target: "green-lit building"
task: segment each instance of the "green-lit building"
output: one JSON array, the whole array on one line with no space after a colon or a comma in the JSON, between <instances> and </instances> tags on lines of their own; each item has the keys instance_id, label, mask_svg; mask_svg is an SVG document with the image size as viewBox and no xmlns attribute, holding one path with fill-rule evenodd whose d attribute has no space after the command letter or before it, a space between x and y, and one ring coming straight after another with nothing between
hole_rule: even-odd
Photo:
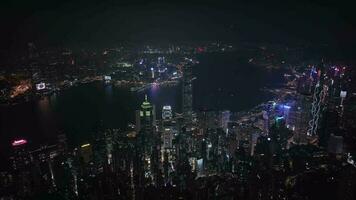
<instances>
[{"instance_id":1,"label":"green-lit building","mask_svg":"<svg viewBox=\"0 0 356 200\"><path fill-rule=\"evenodd\" d=\"M144 102L141 105L139 110L136 111L136 126L137 142L136 144L137 160L136 164L138 168L141 179L140 184L142 184L145 182L145 184L150 183L156 184L158 179L159 173L159 152L161 143L159 134L156 130L156 119L155 106L150 103L146 94ZM141 181L145 179L146 181Z\"/></svg>"}]
</instances>

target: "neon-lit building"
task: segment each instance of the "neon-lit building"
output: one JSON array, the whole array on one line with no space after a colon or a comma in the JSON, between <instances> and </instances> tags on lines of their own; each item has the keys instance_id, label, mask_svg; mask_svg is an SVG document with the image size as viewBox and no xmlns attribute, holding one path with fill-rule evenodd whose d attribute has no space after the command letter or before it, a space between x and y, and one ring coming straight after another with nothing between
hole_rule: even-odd
<instances>
[{"instance_id":1,"label":"neon-lit building","mask_svg":"<svg viewBox=\"0 0 356 200\"><path fill-rule=\"evenodd\" d=\"M156 173L158 169L159 159L159 146L161 141L159 136L156 130L156 121L155 106L151 104L148 100L147 95L145 95L145 101L141 105L140 110L136 110L136 120L137 144L136 148L138 152L135 165L139 168L141 179L146 178L151 178L152 182L156 182L158 173Z\"/></svg>"},{"instance_id":2,"label":"neon-lit building","mask_svg":"<svg viewBox=\"0 0 356 200\"><path fill-rule=\"evenodd\" d=\"M12 166L14 170L18 170L26 168L26 166L30 164L30 155L28 150L27 149L27 140L23 139L17 139L19 140L14 140L11 144L13 148L13 154L11 157L12 162Z\"/></svg>"},{"instance_id":3,"label":"neon-lit building","mask_svg":"<svg viewBox=\"0 0 356 200\"><path fill-rule=\"evenodd\" d=\"M31 182L32 177L31 170L31 156L29 150L28 152L28 148L27 141L24 139L17 139L19 140L14 140L11 144L13 149L12 154L10 158L11 164L11 168L14 179L15 180L17 185L21 185L22 186L17 189L17 195L21 197L25 197L28 196L31 192L32 187Z\"/></svg>"},{"instance_id":4,"label":"neon-lit building","mask_svg":"<svg viewBox=\"0 0 356 200\"><path fill-rule=\"evenodd\" d=\"M23 139L18 139L20 140L15 140L12 142L12 146L14 147L19 146L26 144L27 144L27 140Z\"/></svg>"},{"instance_id":5,"label":"neon-lit building","mask_svg":"<svg viewBox=\"0 0 356 200\"><path fill-rule=\"evenodd\" d=\"M147 95L145 95L145 100L141 105L141 109L136 111L136 129L137 133L144 131L145 132L151 132L154 126L156 126L156 121L155 106L151 104L148 100Z\"/></svg>"}]
</instances>

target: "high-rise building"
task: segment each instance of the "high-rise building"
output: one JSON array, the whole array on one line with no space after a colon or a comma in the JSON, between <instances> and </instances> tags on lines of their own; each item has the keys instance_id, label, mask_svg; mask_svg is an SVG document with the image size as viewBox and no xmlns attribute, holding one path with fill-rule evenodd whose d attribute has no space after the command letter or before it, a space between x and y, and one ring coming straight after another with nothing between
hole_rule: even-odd
<instances>
[{"instance_id":1,"label":"high-rise building","mask_svg":"<svg viewBox=\"0 0 356 200\"><path fill-rule=\"evenodd\" d=\"M173 130L170 128L165 128L163 132L163 148L165 149L169 149L173 148L173 143L172 145L173 137Z\"/></svg>"},{"instance_id":2,"label":"high-rise building","mask_svg":"<svg viewBox=\"0 0 356 200\"><path fill-rule=\"evenodd\" d=\"M264 135L265 135L267 136L269 132L269 122L270 124L269 119L269 115L267 111L265 110L263 111L262 111L263 127L263 131Z\"/></svg>"},{"instance_id":3,"label":"high-rise building","mask_svg":"<svg viewBox=\"0 0 356 200\"><path fill-rule=\"evenodd\" d=\"M311 110L312 116L312 118L309 123L309 129L307 133L308 135L313 136L317 136L317 132L319 128L319 125L321 116L321 112L323 109L325 101L325 96L327 96L328 90L328 86L324 84L325 80L324 79L324 74L325 68L323 63L321 63L317 68L316 84L315 85L313 95L313 101Z\"/></svg>"},{"instance_id":4,"label":"high-rise building","mask_svg":"<svg viewBox=\"0 0 356 200\"><path fill-rule=\"evenodd\" d=\"M93 152L91 144L87 143L88 144L84 144L80 146L80 154L82 159L84 163L90 163L88 162L92 161L93 157Z\"/></svg>"},{"instance_id":5,"label":"high-rise building","mask_svg":"<svg viewBox=\"0 0 356 200\"><path fill-rule=\"evenodd\" d=\"M302 135L306 135L308 127L308 124L310 120L311 115L310 112L311 107L311 103L306 96L302 95L298 95L293 105L289 111L287 118L287 125L290 130L294 131L296 135L300 136Z\"/></svg>"},{"instance_id":6,"label":"high-rise building","mask_svg":"<svg viewBox=\"0 0 356 200\"><path fill-rule=\"evenodd\" d=\"M13 151L13 155L9 158L12 162L12 167L14 179L15 184L19 187L16 192L18 196L23 197L27 197L32 192L31 181L31 161L30 154L27 148L27 141L24 139L19 139L21 140L16 140L12 142Z\"/></svg>"},{"instance_id":7,"label":"high-rise building","mask_svg":"<svg viewBox=\"0 0 356 200\"><path fill-rule=\"evenodd\" d=\"M53 166L54 164L54 160L56 160L60 150L57 145L44 145L37 149L30 151L31 159L32 162L36 169L32 176L33 176L34 182L37 182L34 187L38 189L42 186L44 185L42 184L49 186L53 189L57 187L56 184L56 175L55 175Z\"/></svg>"},{"instance_id":8,"label":"high-rise building","mask_svg":"<svg viewBox=\"0 0 356 200\"><path fill-rule=\"evenodd\" d=\"M342 136L338 136L333 134L332 133L329 139L328 146L328 152L330 153L337 154L341 154L343 151L343 138Z\"/></svg>"},{"instance_id":9,"label":"high-rise building","mask_svg":"<svg viewBox=\"0 0 356 200\"><path fill-rule=\"evenodd\" d=\"M65 152L66 151L68 147L67 146L67 138L65 134L61 134L57 136L57 141L58 141L57 145L59 150L63 152Z\"/></svg>"},{"instance_id":10,"label":"high-rise building","mask_svg":"<svg viewBox=\"0 0 356 200\"><path fill-rule=\"evenodd\" d=\"M138 135L136 144L137 156L136 160L137 160L135 165L139 168L138 170L140 175L140 179L149 178L152 180L152 184L158 181L158 171L160 142L160 138L159 134L156 130L156 123L155 106L151 104L148 100L147 95L145 95L145 101L141 105L140 110L136 111L136 130Z\"/></svg>"},{"instance_id":11,"label":"high-rise building","mask_svg":"<svg viewBox=\"0 0 356 200\"><path fill-rule=\"evenodd\" d=\"M253 156L255 152L255 148L257 143L258 138L260 135L259 133L255 132L256 133L252 133L250 136L250 155Z\"/></svg>"},{"instance_id":12,"label":"high-rise building","mask_svg":"<svg viewBox=\"0 0 356 200\"><path fill-rule=\"evenodd\" d=\"M13 155L11 158L12 162L12 166L14 170L20 170L26 168L30 163L30 155L28 150L27 149L27 140L23 139L19 139L21 140L16 140L12 142L13 151Z\"/></svg>"},{"instance_id":13,"label":"high-rise building","mask_svg":"<svg viewBox=\"0 0 356 200\"><path fill-rule=\"evenodd\" d=\"M164 64L165 62L165 57L164 56L162 57L158 57L157 60L157 64L160 65Z\"/></svg>"},{"instance_id":14,"label":"high-rise building","mask_svg":"<svg viewBox=\"0 0 356 200\"><path fill-rule=\"evenodd\" d=\"M227 133L228 131L228 123L230 120L230 111L227 110L225 111L220 112L220 126L223 130L223 131Z\"/></svg>"},{"instance_id":15,"label":"high-rise building","mask_svg":"<svg viewBox=\"0 0 356 200\"><path fill-rule=\"evenodd\" d=\"M136 111L136 130L138 134L141 132L152 132L154 127L156 126L156 121L155 106L153 105L149 102L148 101L147 95L145 95L145 100L141 105L141 106L140 110Z\"/></svg>"},{"instance_id":16,"label":"high-rise building","mask_svg":"<svg viewBox=\"0 0 356 200\"><path fill-rule=\"evenodd\" d=\"M173 117L172 113L172 109L171 106L167 105L165 106L163 106L162 113L162 118L163 120L167 119L171 119Z\"/></svg>"},{"instance_id":17,"label":"high-rise building","mask_svg":"<svg viewBox=\"0 0 356 200\"><path fill-rule=\"evenodd\" d=\"M313 83L313 79L311 75L305 75L301 77L299 77L297 84L297 92L304 95L311 95L312 93Z\"/></svg>"},{"instance_id":18,"label":"high-rise building","mask_svg":"<svg viewBox=\"0 0 356 200\"><path fill-rule=\"evenodd\" d=\"M193 81L192 72L192 66L188 65L185 65L183 69L183 86L182 84L183 93L182 91L183 97L182 101L183 113L185 116L186 121L187 120L190 120L191 118L193 107L192 109L193 104L192 89L192 79Z\"/></svg>"},{"instance_id":19,"label":"high-rise building","mask_svg":"<svg viewBox=\"0 0 356 200\"><path fill-rule=\"evenodd\" d=\"M153 67L151 67L151 78L154 79L155 77L155 72Z\"/></svg>"}]
</instances>

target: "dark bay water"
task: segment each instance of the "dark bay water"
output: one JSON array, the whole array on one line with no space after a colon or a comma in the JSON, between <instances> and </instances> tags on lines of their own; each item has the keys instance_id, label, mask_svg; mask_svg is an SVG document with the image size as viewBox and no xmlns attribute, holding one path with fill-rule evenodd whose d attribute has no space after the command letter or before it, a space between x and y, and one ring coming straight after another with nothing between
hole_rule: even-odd
<instances>
[{"instance_id":1,"label":"dark bay water","mask_svg":"<svg viewBox=\"0 0 356 200\"><path fill-rule=\"evenodd\" d=\"M27 139L34 145L42 144L55 139L58 133L65 133L71 144L80 144L90 139L99 125L108 128L117 128L124 129L129 122L134 122L134 113L144 99L144 93L148 94L150 101L156 105L159 119L162 106L167 104L172 106L174 112L181 112L181 89L180 85L173 87L160 87L152 88L142 93L135 93L98 82L71 88L41 100L23 103L13 106L0 107L1 118L0 135L0 154L8 150L12 139L22 137ZM267 71L263 68L251 65L247 63L248 58L232 53L226 54L209 54L198 56L199 64L195 66L193 72L197 78L193 84L194 109L213 109L217 110L228 109L234 111L246 110L270 98L271 96L260 91L261 87L278 87L282 81L283 71Z\"/></svg>"},{"instance_id":2,"label":"dark bay water","mask_svg":"<svg viewBox=\"0 0 356 200\"><path fill-rule=\"evenodd\" d=\"M73 87L58 94L47 97L40 100L18 104L10 107L1 107L1 135L0 133L2 147L9 147L10 142L15 138L26 138L33 144L40 144L55 140L59 133L65 133L71 144L79 144L91 139L92 133L101 127L125 129L128 123L133 123L135 120L135 110L138 109L144 98L144 94L147 93L150 101L157 106L157 115L161 113L160 109L164 105L173 105L175 111L180 108L178 92L180 92L179 86L171 88L166 87L162 88L153 88L141 93L133 93L124 89L117 88L111 85L106 85L100 82L97 82Z\"/></svg>"},{"instance_id":3,"label":"dark bay water","mask_svg":"<svg viewBox=\"0 0 356 200\"><path fill-rule=\"evenodd\" d=\"M198 57L200 64L194 67L194 73L197 78L194 82L194 105L195 109L206 109L239 111L248 109L270 98L272 96L261 91L262 87L268 87L272 88L279 87L283 82L283 78L284 70L275 70L271 71L259 66L247 63L249 59L248 55L241 55L234 53L226 53L224 54L209 54Z\"/></svg>"}]
</instances>

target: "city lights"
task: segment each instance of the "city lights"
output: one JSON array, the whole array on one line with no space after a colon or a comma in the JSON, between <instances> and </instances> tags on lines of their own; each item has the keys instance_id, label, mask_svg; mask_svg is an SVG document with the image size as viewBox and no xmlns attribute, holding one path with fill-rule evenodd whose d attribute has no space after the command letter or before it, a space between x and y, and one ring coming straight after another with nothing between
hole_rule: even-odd
<instances>
[{"instance_id":1,"label":"city lights","mask_svg":"<svg viewBox=\"0 0 356 200\"><path fill-rule=\"evenodd\" d=\"M27 143L27 140L23 139L18 139L20 140L15 140L12 142L12 146L18 146L23 145Z\"/></svg>"},{"instance_id":2,"label":"city lights","mask_svg":"<svg viewBox=\"0 0 356 200\"><path fill-rule=\"evenodd\" d=\"M2 162L0 168L0 200L33 199L87 199L94 200L117 199L137 200L164 199L178 199L301 200L356 199L356 56L356 33L353 7L345 2L302 1L282 2L203 1L198 4L190 1L163 2L127 1L87 1L37 1L2 3L1 8L2 29L0 37L0 145Z\"/></svg>"}]
</instances>

